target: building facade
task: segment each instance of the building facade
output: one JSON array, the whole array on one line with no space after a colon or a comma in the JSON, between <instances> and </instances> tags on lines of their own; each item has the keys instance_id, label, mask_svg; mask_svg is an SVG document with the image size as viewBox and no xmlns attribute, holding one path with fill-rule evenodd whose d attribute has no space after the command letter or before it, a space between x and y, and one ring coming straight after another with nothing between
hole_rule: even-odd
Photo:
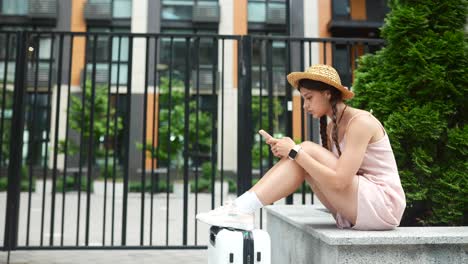
<instances>
[{"instance_id":1,"label":"building facade","mask_svg":"<svg viewBox=\"0 0 468 264\"><path fill-rule=\"evenodd\" d=\"M352 38L378 38L384 17L388 10L386 0L66 0L0 0L0 30L15 30L138 33L288 36L302 38L324 38L329 37ZM123 119L127 118L127 103L130 99L132 117L129 126L129 140L134 143L140 139L144 129L153 128L156 114L152 103L148 103L146 121L143 117L145 74L148 70L158 71L160 77L169 74L169 64L174 78L184 79L187 51L184 40L167 38L161 38L157 48L147 49L145 39L134 39L131 50L129 37L114 38L100 37L94 42L84 37L77 37L64 43L65 50L73 47L71 56L64 58L64 65L71 61L71 73L65 69L54 75L49 74L50 67L55 67L52 59L58 52L50 36L38 38L38 67L28 67L28 88L26 102L34 103L33 118L26 118L25 143L23 155L35 164L40 165L48 148L53 147L55 114L60 113L59 139L64 138L66 129L65 123L66 109L62 103L59 110L55 103L58 89L56 83L57 75L61 74L62 85L71 84L71 93L79 95L86 80L90 80L94 68L96 83L112 85L111 102ZM218 104L218 115L229 121L229 126L218 127L218 134L223 133L223 162L225 170L235 172L237 165L237 84L238 51L236 42L226 42L222 54L218 54L218 60L223 57L224 65L224 110L220 110ZM364 49L338 44L324 53L322 45L312 46L303 55L312 58L307 64L318 63L332 64L339 71L344 85L351 86L353 68L349 68L349 61L364 53ZM198 76L200 90L198 98L202 110L213 111L213 105L217 99L210 94L213 81L212 51L213 43L208 39L201 39L198 48L200 65L196 72L192 68L191 77ZM273 41L271 53L274 97L282 100L287 96L282 88L286 86L287 63L284 54L291 51L291 58L298 58L300 50L291 46L289 51L284 41ZM252 67L252 86L254 94L262 89L266 76L261 74L262 65L266 59L264 42L253 42ZM10 53L14 53L13 49L7 49L9 39L0 38L0 77L7 85L14 77L14 62ZM301 102L298 92L292 92L293 137L300 137ZM135 144L129 144L129 166L131 171L137 171L141 166L142 151ZM285 130L285 111L275 116L277 132ZM149 89L148 102L157 102L156 89ZM132 96L128 99L125 88L131 75ZM154 57L154 52L159 52L157 62L141 63L148 57ZM302 70L299 61L292 60L291 70ZM151 159L145 156L147 168L151 166ZM51 166L53 154L49 154L47 163ZM148 83L159 83L154 80L151 73ZM65 102L68 95L62 92L61 97ZM147 141L153 141L152 134L148 133ZM71 132L71 137L79 138L79 134ZM134 62L129 73L129 59ZM59 160L59 167L63 166L63 156ZM76 156L71 162L78 166ZM221 151L217 151L219 163ZM125 155L119 152L122 161ZM97 142L97 147L105 142Z\"/></svg>"}]
</instances>

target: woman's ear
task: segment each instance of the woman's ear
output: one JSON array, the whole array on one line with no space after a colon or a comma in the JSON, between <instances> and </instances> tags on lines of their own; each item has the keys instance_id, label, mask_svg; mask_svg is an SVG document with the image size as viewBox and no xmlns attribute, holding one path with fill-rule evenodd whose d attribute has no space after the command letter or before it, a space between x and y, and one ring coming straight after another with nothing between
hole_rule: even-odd
<instances>
[{"instance_id":1,"label":"woman's ear","mask_svg":"<svg viewBox=\"0 0 468 264\"><path fill-rule=\"evenodd\" d=\"M325 90L324 92L325 96L327 99L328 100L332 99L331 98L331 92L329 90Z\"/></svg>"}]
</instances>

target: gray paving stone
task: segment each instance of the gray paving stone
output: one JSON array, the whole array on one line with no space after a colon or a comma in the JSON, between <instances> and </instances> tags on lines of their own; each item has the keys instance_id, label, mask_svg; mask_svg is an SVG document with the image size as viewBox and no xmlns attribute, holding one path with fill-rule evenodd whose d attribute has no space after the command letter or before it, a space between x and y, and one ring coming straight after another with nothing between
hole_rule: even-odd
<instances>
[{"instance_id":1,"label":"gray paving stone","mask_svg":"<svg viewBox=\"0 0 468 264\"><path fill-rule=\"evenodd\" d=\"M83 263L104 264L114 263L125 264L147 263L156 264L188 263L193 264L203 264L207 263L207 250L92 250L44 251L12 251L10 257L10 264L79 264ZM0 263L7 263L7 252L0 252Z\"/></svg>"}]
</instances>

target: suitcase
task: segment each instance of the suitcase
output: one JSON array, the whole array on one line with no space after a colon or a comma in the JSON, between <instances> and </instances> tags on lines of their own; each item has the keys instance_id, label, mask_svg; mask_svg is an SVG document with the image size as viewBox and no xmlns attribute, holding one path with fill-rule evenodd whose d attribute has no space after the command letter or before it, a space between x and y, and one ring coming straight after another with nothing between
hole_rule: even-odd
<instances>
[{"instance_id":1,"label":"suitcase","mask_svg":"<svg viewBox=\"0 0 468 264\"><path fill-rule=\"evenodd\" d=\"M257 229L250 231L214 226L210 227L210 242L208 246L208 264L223 264L227 263L240 264L271 264L271 242L269 234L265 231Z\"/></svg>"}]
</instances>

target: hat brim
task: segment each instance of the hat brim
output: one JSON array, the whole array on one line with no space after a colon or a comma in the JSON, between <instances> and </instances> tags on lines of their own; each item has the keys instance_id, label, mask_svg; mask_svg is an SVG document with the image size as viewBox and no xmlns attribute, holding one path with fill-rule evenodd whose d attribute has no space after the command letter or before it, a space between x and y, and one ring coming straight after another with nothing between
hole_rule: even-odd
<instances>
[{"instance_id":1,"label":"hat brim","mask_svg":"<svg viewBox=\"0 0 468 264\"><path fill-rule=\"evenodd\" d=\"M303 79L307 79L311 80L318 81L328 84L338 89L342 94L342 98L346 100L350 99L354 97L354 93L351 91L347 89L342 85L330 79L325 77L322 75L312 73L304 72L293 72L287 75L287 79L291 86L292 86L297 89L299 85L299 81Z\"/></svg>"}]
</instances>

